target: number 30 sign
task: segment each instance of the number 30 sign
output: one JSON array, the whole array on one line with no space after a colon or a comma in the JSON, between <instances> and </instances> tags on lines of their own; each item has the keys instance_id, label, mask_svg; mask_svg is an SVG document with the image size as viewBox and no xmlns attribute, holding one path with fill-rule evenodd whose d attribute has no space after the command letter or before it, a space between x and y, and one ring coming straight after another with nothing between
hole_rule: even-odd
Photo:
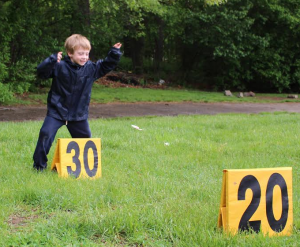
<instances>
[{"instance_id":1,"label":"number 30 sign","mask_svg":"<svg viewBox=\"0 0 300 247\"><path fill-rule=\"evenodd\" d=\"M90 178L96 178L101 177L101 140L98 138L74 138L72 139L58 139L53 160L51 166L51 170L57 170L58 174L63 177L74 176L72 177L79 178L83 177Z\"/></svg>"},{"instance_id":2,"label":"number 30 sign","mask_svg":"<svg viewBox=\"0 0 300 247\"><path fill-rule=\"evenodd\" d=\"M220 212L218 223L218 227L223 227L224 230L234 234L240 231L253 231L257 232L261 231L265 234L271 235L290 235L292 231L293 218L292 183L292 168L271 168L267 169L243 169L239 170L235 169L227 170L223 170L223 177Z\"/></svg>"}]
</instances>

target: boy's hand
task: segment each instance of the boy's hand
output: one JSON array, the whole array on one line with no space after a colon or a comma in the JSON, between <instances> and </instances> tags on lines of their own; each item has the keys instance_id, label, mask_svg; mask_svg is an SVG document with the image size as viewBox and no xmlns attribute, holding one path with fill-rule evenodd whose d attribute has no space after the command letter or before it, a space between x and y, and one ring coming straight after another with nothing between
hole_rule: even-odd
<instances>
[{"instance_id":1,"label":"boy's hand","mask_svg":"<svg viewBox=\"0 0 300 247\"><path fill-rule=\"evenodd\" d=\"M57 61L59 64L62 58L62 52L58 52L57 57Z\"/></svg>"},{"instance_id":2,"label":"boy's hand","mask_svg":"<svg viewBox=\"0 0 300 247\"><path fill-rule=\"evenodd\" d=\"M122 44L121 43L117 43L112 47L119 49L121 48Z\"/></svg>"}]
</instances>

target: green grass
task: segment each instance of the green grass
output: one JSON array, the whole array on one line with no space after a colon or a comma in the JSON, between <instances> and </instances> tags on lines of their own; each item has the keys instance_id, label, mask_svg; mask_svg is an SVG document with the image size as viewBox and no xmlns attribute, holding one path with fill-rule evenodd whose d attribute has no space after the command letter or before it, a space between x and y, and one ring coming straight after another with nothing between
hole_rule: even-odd
<instances>
[{"instance_id":1,"label":"green grass","mask_svg":"<svg viewBox=\"0 0 300 247\"><path fill-rule=\"evenodd\" d=\"M185 101L202 102L233 102L237 103L242 102L265 103L270 102L300 102L300 99L288 99L286 94L265 94L257 93L255 97L248 97L240 98L236 97L237 93L233 93L233 97L224 96L223 92L207 92L194 90L178 89L168 89L164 90L160 89L131 88L114 88L106 87L94 83L91 102L96 103L128 102L181 102ZM6 103L11 105L18 104L46 104L48 89L44 89L37 93L29 93L26 98L17 97L13 101Z\"/></svg>"},{"instance_id":2,"label":"green grass","mask_svg":"<svg viewBox=\"0 0 300 247\"><path fill-rule=\"evenodd\" d=\"M272 102L275 100L278 102L287 101L286 95L280 95L260 94L256 97L250 97L238 98L235 96L231 97L227 97L221 92L208 92L193 90L186 90L170 89L166 90L156 89L130 88L112 88L104 87L100 85L95 85L93 89L92 96L92 102L102 103L119 102L181 102L185 101L202 102Z\"/></svg>"},{"instance_id":3,"label":"green grass","mask_svg":"<svg viewBox=\"0 0 300 247\"><path fill-rule=\"evenodd\" d=\"M70 178L64 179L49 170L43 173L37 173L32 170L32 156L42 122L26 122L20 123L0 122L0 162L1 166L0 189L0 246L188 246L297 246L300 241L299 195L300 155L300 114L276 113L266 114L226 114L211 116L148 117L138 118L125 118L90 120L93 137L100 137L102 141L102 178L95 180L77 180ZM293 190L294 228L293 235L289 237L266 237L261 234L248 235L240 234L233 236L228 235L216 227L220 202L223 169L238 168L266 168L269 167L293 167ZM63 138L70 137L64 126L59 131L56 137ZM54 145L49 153L49 164L53 159ZM143 131L132 129L131 124L139 126Z\"/></svg>"}]
</instances>

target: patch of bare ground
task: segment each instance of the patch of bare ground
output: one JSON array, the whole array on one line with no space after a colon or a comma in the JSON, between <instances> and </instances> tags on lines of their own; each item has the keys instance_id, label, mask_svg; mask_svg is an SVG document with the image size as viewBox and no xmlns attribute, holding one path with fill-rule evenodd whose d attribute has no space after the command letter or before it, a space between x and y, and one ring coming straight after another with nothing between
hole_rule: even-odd
<instances>
[{"instance_id":1,"label":"patch of bare ground","mask_svg":"<svg viewBox=\"0 0 300 247\"><path fill-rule=\"evenodd\" d=\"M20 230L25 227L35 222L40 218L42 217L43 218L46 216L41 214L40 213L38 209L30 209L32 210L26 209L21 209L23 210L18 210L14 213L10 215L7 221L12 230L12 231L16 231ZM52 216L48 215L47 218Z\"/></svg>"},{"instance_id":2,"label":"patch of bare ground","mask_svg":"<svg viewBox=\"0 0 300 247\"><path fill-rule=\"evenodd\" d=\"M112 72L114 73L110 73L103 77L97 80L96 83L102 85L106 87L117 88L123 87L136 88L142 88L161 89L165 89L169 87L170 86L170 82L162 80L158 81L155 81L154 78L148 77L144 75L138 75L130 73L120 72ZM174 87L179 89L182 87L180 86L179 86Z\"/></svg>"}]
</instances>

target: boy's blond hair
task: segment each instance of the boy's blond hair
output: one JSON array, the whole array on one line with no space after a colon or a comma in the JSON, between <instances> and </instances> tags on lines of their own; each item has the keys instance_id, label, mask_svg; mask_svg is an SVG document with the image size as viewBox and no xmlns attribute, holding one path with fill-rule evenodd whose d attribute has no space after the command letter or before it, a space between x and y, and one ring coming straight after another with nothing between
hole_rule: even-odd
<instances>
[{"instance_id":1,"label":"boy's blond hair","mask_svg":"<svg viewBox=\"0 0 300 247\"><path fill-rule=\"evenodd\" d=\"M91 50L91 45L89 41L86 37L79 34L74 34L72 35L66 39L64 46L67 52L73 54L75 49L77 49L80 47L87 50Z\"/></svg>"}]
</instances>

